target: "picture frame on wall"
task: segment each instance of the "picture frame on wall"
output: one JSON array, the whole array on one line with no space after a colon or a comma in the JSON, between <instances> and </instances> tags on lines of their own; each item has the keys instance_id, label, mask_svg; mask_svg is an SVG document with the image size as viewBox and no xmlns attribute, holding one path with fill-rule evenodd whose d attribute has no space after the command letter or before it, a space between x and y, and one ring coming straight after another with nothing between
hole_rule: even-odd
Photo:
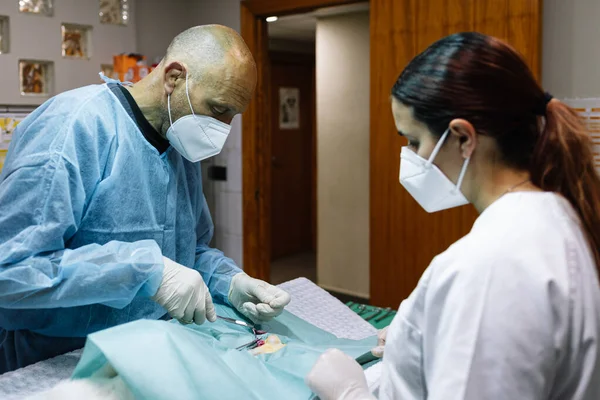
<instances>
[{"instance_id":1,"label":"picture frame on wall","mask_svg":"<svg viewBox=\"0 0 600 400\"><path fill-rule=\"evenodd\" d=\"M300 128L300 117L299 113L300 95L299 88L287 87L279 87L279 129L284 130L295 130Z\"/></svg>"},{"instance_id":2,"label":"picture frame on wall","mask_svg":"<svg viewBox=\"0 0 600 400\"><path fill-rule=\"evenodd\" d=\"M91 56L91 41L92 27L84 25L65 23L61 24L62 46L62 56L68 58L89 59Z\"/></svg>"},{"instance_id":3,"label":"picture frame on wall","mask_svg":"<svg viewBox=\"0 0 600 400\"><path fill-rule=\"evenodd\" d=\"M20 91L22 96L50 96L53 91L53 68L54 64L52 61L32 60L19 60L19 71Z\"/></svg>"},{"instance_id":4,"label":"picture frame on wall","mask_svg":"<svg viewBox=\"0 0 600 400\"><path fill-rule=\"evenodd\" d=\"M28 13L41 15L50 17L53 16L54 7L53 0L13 0L18 1L19 7L19 11L23 13Z\"/></svg>"},{"instance_id":5,"label":"picture frame on wall","mask_svg":"<svg viewBox=\"0 0 600 400\"><path fill-rule=\"evenodd\" d=\"M99 14L100 22L103 24L120 25L124 26L128 24L129 16L129 0L99 0Z\"/></svg>"},{"instance_id":6,"label":"picture frame on wall","mask_svg":"<svg viewBox=\"0 0 600 400\"><path fill-rule=\"evenodd\" d=\"M10 142L11 141L13 132L17 125L25 118L27 114L0 113L0 172L1 172L6 158Z\"/></svg>"}]
</instances>

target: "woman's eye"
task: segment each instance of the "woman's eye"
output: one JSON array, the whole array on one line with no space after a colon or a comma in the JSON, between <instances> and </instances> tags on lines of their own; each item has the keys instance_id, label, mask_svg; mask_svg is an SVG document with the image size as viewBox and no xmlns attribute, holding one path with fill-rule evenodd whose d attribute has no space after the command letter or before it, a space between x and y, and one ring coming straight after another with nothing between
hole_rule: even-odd
<instances>
[{"instance_id":1,"label":"woman's eye","mask_svg":"<svg viewBox=\"0 0 600 400\"><path fill-rule=\"evenodd\" d=\"M420 145L416 142L412 141L409 140L408 145L409 148L416 150L418 149L418 145Z\"/></svg>"}]
</instances>

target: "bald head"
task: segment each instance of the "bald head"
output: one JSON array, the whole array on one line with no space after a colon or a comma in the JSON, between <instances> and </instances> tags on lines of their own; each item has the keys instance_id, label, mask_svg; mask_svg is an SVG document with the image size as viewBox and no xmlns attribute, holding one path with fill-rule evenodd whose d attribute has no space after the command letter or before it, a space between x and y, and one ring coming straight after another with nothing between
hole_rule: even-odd
<instances>
[{"instance_id":1,"label":"bald head","mask_svg":"<svg viewBox=\"0 0 600 400\"><path fill-rule=\"evenodd\" d=\"M238 67L252 70L256 74L256 65L251 53L241 36L234 29L219 25L204 25L190 28L176 36L168 47L165 59L166 63L173 61L179 61L187 64L189 69L188 73L193 77L203 78L206 71L226 66L232 62Z\"/></svg>"},{"instance_id":2,"label":"bald head","mask_svg":"<svg viewBox=\"0 0 600 400\"><path fill-rule=\"evenodd\" d=\"M241 36L235 30L219 25L206 25L190 28L174 38L160 64L146 77L140 81L130 90L148 121L164 136L171 123L184 116L191 114L210 116L230 125L234 116L243 112L247 107L254 92L257 80L256 64L251 53Z\"/></svg>"}]
</instances>

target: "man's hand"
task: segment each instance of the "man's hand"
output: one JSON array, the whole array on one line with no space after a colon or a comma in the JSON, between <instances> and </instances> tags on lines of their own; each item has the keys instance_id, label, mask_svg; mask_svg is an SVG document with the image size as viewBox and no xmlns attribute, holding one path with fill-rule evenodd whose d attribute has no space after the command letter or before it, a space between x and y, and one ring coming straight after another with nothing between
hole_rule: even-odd
<instances>
[{"instance_id":1,"label":"man's hand","mask_svg":"<svg viewBox=\"0 0 600 400\"><path fill-rule=\"evenodd\" d=\"M266 282L252 278L244 273L239 273L233 277L229 292L229 301L237 310L250 319L256 322L267 321L281 314L285 306L289 303L291 299L289 294L281 289Z\"/></svg>"},{"instance_id":2,"label":"man's hand","mask_svg":"<svg viewBox=\"0 0 600 400\"><path fill-rule=\"evenodd\" d=\"M157 292L152 298L153 300L166 309L170 316L185 324L189 324L193 322L197 324L202 324L207 319L213 323L216 319L216 312L208 289L200 274L195 270L186 267L164 257L164 268L162 281Z\"/></svg>"}]
</instances>

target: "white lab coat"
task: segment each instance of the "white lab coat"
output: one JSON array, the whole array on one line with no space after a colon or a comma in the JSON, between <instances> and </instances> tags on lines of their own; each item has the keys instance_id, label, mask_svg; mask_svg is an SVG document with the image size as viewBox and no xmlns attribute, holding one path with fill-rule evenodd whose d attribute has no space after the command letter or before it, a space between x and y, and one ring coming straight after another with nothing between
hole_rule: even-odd
<instances>
[{"instance_id":1,"label":"white lab coat","mask_svg":"<svg viewBox=\"0 0 600 400\"><path fill-rule=\"evenodd\" d=\"M433 260L414 291L401 305L397 315L389 329L385 350L379 399L411 400L600 400L600 286L595 264L575 211L565 199L553 193L522 192L507 194L491 205L477 220L470 233Z\"/></svg>"}]
</instances>

